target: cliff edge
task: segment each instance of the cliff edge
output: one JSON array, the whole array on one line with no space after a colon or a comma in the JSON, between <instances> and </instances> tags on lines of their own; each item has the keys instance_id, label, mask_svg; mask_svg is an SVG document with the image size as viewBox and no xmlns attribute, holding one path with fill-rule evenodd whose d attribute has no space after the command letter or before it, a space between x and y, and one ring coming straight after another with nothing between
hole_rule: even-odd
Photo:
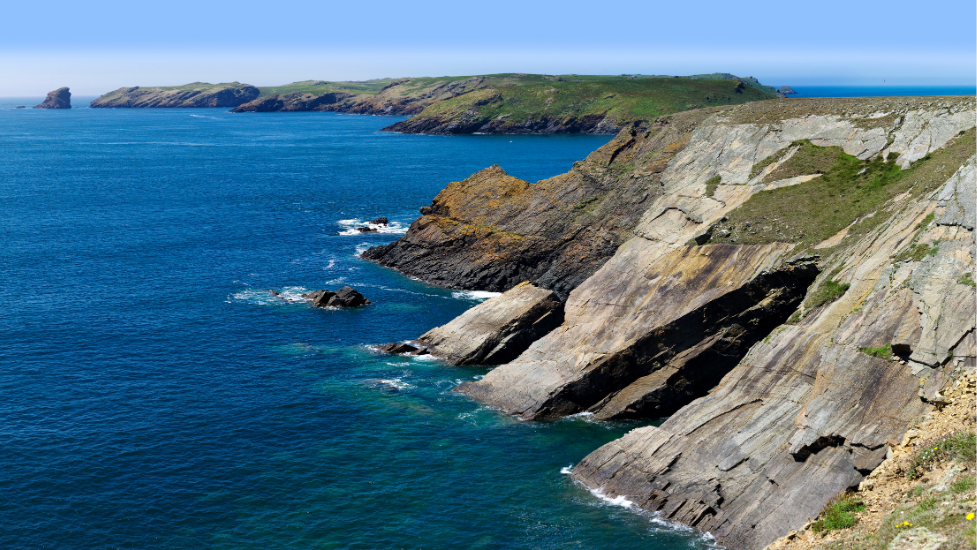
<instances>
[{"instance_id":1,"label":"cliff edge","mask_svg":"<svg viewBox=\"0 0 977 550\"><path fill-rule=\"evenodd\" d=\"M516 358L458 389L507 413L538 420L586 411L602 418L654 418L672 414L661 426L639 428L596 450L573 468L572 476L585 486L712 534L722 545L758 550L817 515L831 498L858 484L881 463L917 418L941 403L952 381L977 367L974 270L977 185L973 97L778 100L682 113L630 128L565 175L529 185L495 168L448 186L400 241L364 255L443 285L501 290L527 279L566 296L563 324L536 340Z\"/></svg>"},{"instance_id":2,"label":"cliff edge","mask_svg":"<svg viewBox=\"0 0 977 550\"><path fill-rule=\"evenodd\" d=\"M193 108L216 107L236 107L258 97L259 91L256 87L236 82L216 84L196 82L185 86L167 87L124 87L99 97L91 102L90 107L95 108Z\"/></svg>"}]
</instances>

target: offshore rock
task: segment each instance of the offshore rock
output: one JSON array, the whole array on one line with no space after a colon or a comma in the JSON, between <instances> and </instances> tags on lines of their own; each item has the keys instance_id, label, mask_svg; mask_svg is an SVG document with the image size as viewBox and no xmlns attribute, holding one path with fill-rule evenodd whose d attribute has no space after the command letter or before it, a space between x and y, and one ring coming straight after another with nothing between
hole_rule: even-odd
<instances>
[{"instance_id":1,"label":"offshore rock","mask_svg":"<svg viewBox=\"0 0 977 550\"><path fill-rule=\"evenodd\" d=\"M71 95L68 87L63 87L48 93L46 99L40 104L34 107L36 109L71 109L70 99Z\"/></svg>"},{"instance_id":2,"label":"offshore rock","mask_svg":"<svg viewBox=\"0 0 977 550\"><path fill-rule=\"evenodd\" d=\"M304 298L309 299L313 306L323 308L356 308L371 304L371 302L363 297L360 293L348 286L345 286L335 292L327 290L320 290L300 295Z\"/></svg>"},{"instance_id":3,"label":"offshore rock","mask_svg":"<svg viewBox=\"0 0 977 550\"><path fill-rule=\"evenodd\" d=\"M506 363L518 356L533 342L544 336L563 323L563 304L554 293L525 282L472 308L446 325L432 329L417 339L418 343L424 346L434 355L454 364L465 365L492 365Z\"/></svg>"},{"instance_id":4,"label":"offshore rock","mask_svg":"<svg viewBox=\"0 0 977 550\"><path fill-rule=\"evenodd\" d=\"M259 91L256 87L237 82L214 84L196 82L185 86L152 88L137 87L124 87L96 98L91 104L91 108L192 108L215 107L236 107L258 97Z\"/></svg>"},{"instance_id":5,"label":"offshore rock","mask_svg":"<svg viewBox=\"0 0 977 550\"><path fill-rule=\"evenodd\" d=\"M362 256L434 284L453 288L504 291L525 280L555 292L561 299L593 273L626 241L649 204L662 192L661 177L669 161L684 149L694 128L716 110L701 109L660 118L651 125L628 128L585 160L575 164L571 172L532 184L510 176L499 165L488 168L463 181L449 184L397 242L368 249Z\"/></svg>"}]
</instances>

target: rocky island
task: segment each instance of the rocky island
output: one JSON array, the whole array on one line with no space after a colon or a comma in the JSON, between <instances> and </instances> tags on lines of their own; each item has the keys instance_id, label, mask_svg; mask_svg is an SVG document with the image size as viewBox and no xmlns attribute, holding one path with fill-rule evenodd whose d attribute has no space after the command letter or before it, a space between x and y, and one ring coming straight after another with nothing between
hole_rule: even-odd
<instances>
[{"instance_id":1,"label":"rocky island","mask_svg":"<svg viewBox=\"0 0 977 550\"><path fill-rule=\"evenodd\" d=\"M63 87L50 92L42 103L34 107L36 109L71 109L70 99L71 95L68 87Z\"/></svg>"},{"instance_id":2,"label":"rocky island","mask_svg":"<svg viewBox=\"0 0 977 550\"><path fill-rule=\"evenodd\" d=\"M362 256L441 286L506 292L419 338L417 343L455 363L499 363L483 379L462 384L457 390L508 414L539 421L584 412L603 419L669 417L660 427L645 426L597 449L573 468L572 477L591 489L709 533L729 548L758 550L809 523L835 496L857 487L900 445L911 426L942 405L977 365L977 292L974 273L977 182L974 97L885 98L775 100L697 109L630 123L610 142L567 173L532 184L493 166L443 190L397 242L367 250ZM516 353L492 355L502 341L519 342Z\"/></svg>"},{"instance_id":3,"label":"rocky island","mask_svg":"<svg viewBox=\"0 0 977 550\"><path fill-rule=\"evenodd\" d=\"M90 106L102 108L179 107L230 107L237 113L317 111L357 114L411 116L409 120L390 125L384 131L433 134L514 133L572 133L615 134L627 125L686 110L772 99L784 96L772 87L763 85L753 77L741 78L725 73L683 77L624 75L616 76L546 75L507 73L481 76L382 79L358 82L304 81L286 85L260 88L236 82L221 84L196 83L177 87L140 87L122 88L97 98Z\"/></svg>"}]
</instances>

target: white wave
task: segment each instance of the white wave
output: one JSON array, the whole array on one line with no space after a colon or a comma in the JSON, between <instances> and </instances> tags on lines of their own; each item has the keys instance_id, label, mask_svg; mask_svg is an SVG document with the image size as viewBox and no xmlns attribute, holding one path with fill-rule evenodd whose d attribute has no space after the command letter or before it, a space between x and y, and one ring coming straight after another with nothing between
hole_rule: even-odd
<instances>
[{"instance_id":1,"label":"white wave","mask_svg":"<svg viewBox=\"0 0 977 550\"><path fill-rule=\"evenodd\" d=\"M560 474L565 475L569 475L572 473L572 469L573 465L571 464L560 469Z\"/></svg>"},{"instance_id":2,"label":"white wave","mask_svg":"<svg viewBox=\"0 0 977 550\"><path fill-rule=\"evenodd\" d=\"M426 355L417 355L409 356L418 361L436 361L436 357L432 355L428 354L424 354Z\"/></svg>"},{"instance_id":3,"label":"white wave","mask_svg":"<svg viewBox=\"0 0 977 550\"><path fill-rule=\"evenodd\" d=\"M330 269L335 266L335 259L330 259L329 262L323 269L326 270Z\"/></svg>"},{"instance_id":4,"label":"white wave","mask_svg":"<svg viewBox=\"0 0 977 550\"><path fill-rule=\"evenodd\" d=\"M297 286L283 288L277 296L271 290L261 289L246 289L231 295L230 298L234 300L241 301L257 305L280 305L290 303L302 303L308 301L300 295L309 292L307 288Z\"/></svg>"},{"instance_id":5,"label":"white wave","mask_svg":"<svg viewBox=\"0 0 977 550\"><path fill-rule=\"evenodd\" d=\"M458 299L465 299L482 301L501 295L499 292L479 291L469 291L460 291L452 292L452 297Z\"/></svg>"},{"instance_id":6,"label":"white wave","mask_svg":"<svg viewBox=\"0 0 977 550\"><path fill-rule=\"evenodd\" d=\"M341 227L339 235L349 236L364 235L365 233L358 230L361 227L367 227L372 230L368 234L372 233L385 234L405 234L408 228L395 221L390 221L388 225L373 224L368 222L367 220L355 219L338 220L337 222Z\"/></svg>"},{"instance_id":7,"label":"white wave","mask_svg":"<svg viewBox=\"0 0 977 550\"><path fill-rule=\"evenodd\" d=\"M414 386L404 381L402 377L400 378L384 379L380 379L378 382L382 384L398 390L404 390L413 388Z\"/></svg>"},{"instance_id":8,"label":"white wave","mask_svg":"<svg viewBox=\"0 0 977 550\"><path fill-rule=\"evenodd\" d=\"M359 256L373 245L369 244L371 243L362 243L358 245L357 245L355 249L355 256Z\"/></svg>"},{"instance_id":9,"label":"white wave","mask_svg":"<svg viewBox=\"0 0 977 550\"><path fill-rule=\"evenodd\" d=\"M628 509L634 508L634 503L622 495L613 498L607 495L600 489L588 489L592 494L602 500L605 504L622 507Z\"/></svg>"}]
</instances>

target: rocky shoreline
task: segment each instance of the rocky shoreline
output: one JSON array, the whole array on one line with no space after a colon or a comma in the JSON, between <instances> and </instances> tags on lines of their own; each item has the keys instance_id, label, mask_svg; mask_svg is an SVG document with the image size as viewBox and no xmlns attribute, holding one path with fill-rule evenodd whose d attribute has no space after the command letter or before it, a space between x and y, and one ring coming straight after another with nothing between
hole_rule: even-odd
<instances>
[{"instance_id":1,"label":"rocky shoreline","mask_svg":"<svg viewBox=\"0 0 977 550\"><path fill-rule=\"evenodd\" d=\"M529 185L495 166L445 188L399 241L366 251L362 256L444 287L506 291L424 337L452 362L499 362L484 378L456 389L505 412L529 419L548 419L584 411L604 419L671 417L658 427L642 427L600 448L574 467L571 475L586 486L709 533L727 547L759 550L817 515L830 499L865 480L916 420L938 404L955 379L977 367L974 272L977 189L974 97L783 100L688 111L630 127L566 174ZM530 329L514 296L529 290L551 293L562 304L562 322ZM511 360L484 352L507 338L527 347Z\"/></svg>"}]
</instances>

